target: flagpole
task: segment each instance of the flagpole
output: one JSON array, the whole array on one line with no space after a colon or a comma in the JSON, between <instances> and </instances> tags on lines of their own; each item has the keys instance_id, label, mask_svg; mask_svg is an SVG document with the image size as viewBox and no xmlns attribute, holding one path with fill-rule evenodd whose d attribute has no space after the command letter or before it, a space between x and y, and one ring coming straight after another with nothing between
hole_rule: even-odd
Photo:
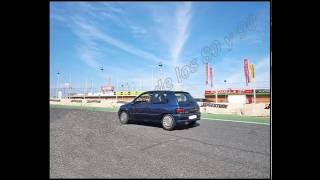
<instances>
[{"instance_id":1,"label":"flagpole","mask_svg":"<svg viewBox=\"0 0 320 180\"><path fill-rule=\"evenodd\" d=\"M154 90L154 70L152 66L152 86L151 90Z\"/></svg>"},{"instance_id":2,"label":"flagpole","mask_svg":"<svg viewBox=\"0 0 320 180\"><path fill-rule=\"evenodd\" d=\"M118 89L118 77L116 73L116 85L115 89L116 99L116 104L118 101L117 93Z\"/></svg>"},{"instance_id":3,"label":"flagpole","mask_svg":"<svg viewBox=\"0 0 320 180\"><path fill-rule=\"evenodd\" d=\"M217 104L217 87L215 85L215 100Z\"/></svg>"},{"instance_id":4,"label":"flagpole","mask_svg":"<svg viewBox=\"0 0 320 180\"><path fill-rule=\"evenodd\" d=\"M253 84L254 96L254 104L256 104L256 95L255 86L255 82L253 80Z\"/></svg>"}]
</instances>

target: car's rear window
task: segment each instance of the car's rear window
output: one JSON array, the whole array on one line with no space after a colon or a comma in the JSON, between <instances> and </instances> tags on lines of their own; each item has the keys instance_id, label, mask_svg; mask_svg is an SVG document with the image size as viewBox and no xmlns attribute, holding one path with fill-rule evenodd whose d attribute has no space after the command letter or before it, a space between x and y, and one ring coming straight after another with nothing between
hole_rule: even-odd
<instances>
[{"instance_id":1,"label":"car's rear window","mask_svg":"<svg viewBox=\"0 0 320 180\"><path fill-rule=\"evenodd\" d=\"M177 99L178 103L188 103L193 102L195 101L192 96L188 93L184 92L175 92L175 95Z\"/></svg>"}]
</instances>

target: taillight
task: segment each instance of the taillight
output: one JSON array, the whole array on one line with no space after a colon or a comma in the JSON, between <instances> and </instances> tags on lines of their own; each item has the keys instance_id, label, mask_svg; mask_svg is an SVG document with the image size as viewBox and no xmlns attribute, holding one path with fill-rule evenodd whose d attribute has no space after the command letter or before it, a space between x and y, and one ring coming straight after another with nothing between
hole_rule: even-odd
<instances>
[{"instance_id":1,"label":"taillight","mask_svg":"<svg viewBox=\"0 0 320 180\"><path fill-rule=\"evenodd\" d=\"M183 108L177 108L176 111L176 113L185 113L185 109Z\"/></svg>"}]
</instances>

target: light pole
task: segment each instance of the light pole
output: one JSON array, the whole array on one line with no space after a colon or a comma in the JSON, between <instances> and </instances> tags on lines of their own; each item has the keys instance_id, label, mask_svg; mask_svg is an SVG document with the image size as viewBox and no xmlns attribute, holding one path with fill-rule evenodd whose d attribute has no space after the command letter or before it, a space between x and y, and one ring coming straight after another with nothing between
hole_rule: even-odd
<instances>
[{"instance_id":1,"label":"light pole","mask_svg":"<svg viewBox=\"0 0 320 180\"><path fill-rule=\"evenodd\" d=\"M227 102L227 91L226 91L225 98L225 102ZM226 90L227 88L227 85L226 84L227 80L224 80L225 86Z\"/></svg>"},{"instance_id":2,"label":"light pole","mask_svg":"<svg viewBox=\"0 0 320 180\"><path fill-rule=\"evenodd\" d=\"M124 85L125 84L121 83L122 95L121 94L122 100L123 102L123 95L124 89Z\"/></svg>"},{"instance_id":3,"label":"light pole","mask_svg":"<svg viewBox=\"0 0 320 180\"><path fill-rule=\"evenodd\" d=\"M215 85L215 101L217 104L217 87Z\"/></svg>"},{"instance_id":4,"label":"light pole","mask_svg":"<svg viewBox=\"0 0 320 180\"><path fill-rule=\"evenodd\" d=\"M93 83L91 78L91 88L90 86L91 90L91 94L93 97Z\"/></svg>"},{"instance_id":5,"label":"light pole","mask_svg":"<svg viewBox=\"0 0 320 180\"><path fill-rule=\"evenodd\" d=\"M85 82L84 94L83 98L85 101L85 95L87 91L87 79L86 77Z\"/></svg>"},{"instance_id":6,"label":"light pole","mask_svg":"<svg viewBox=\"0 0 320 180\"><path fill-rule=\"evenodd\" d=\"M161 76L161 77L160 81L161 79L160 83L161 81L160 89L160 90L164 90L161 88L163 86L164 82L164 76L163 69L163 65L160 61L158 65L160 70Z\"/></svg>"},{"instance_id":7,"label":"light pole","mask_svg":"<svg viewBox=\"0 0 320 180\"><path fill-rule=\"evenodd\" d=\"M152 65L151 67L152 71L152 90L155 90L154 78L155 74L154 76L155 72L154 74L154 68L155 68L157 67ZM157 65L160 67L162 67L162 64L160 63Z\"/></svg>"},{"instance_id":8,"label":"light pole","mask_svg":"<svg viewBox=\"0 0 320 180\"><path fill-rule=\"evenodd\" d=\"M255 89L255 84L253 80L252 79L253 86L254 100L254 104L256 104L256 89L255 91L256 87Z\"/></svg>"},{"instance_id":9,"label":"light pole","mask_svg":"<svg viewBox=\"0 0 320 180\"><path fill-rule=\"evenodd\" d=\"M103 71L104 69L101 65L100 69L103 75ZM99 93L99 99L101 99L101 93Z\"/></svg>"},{"instance_id":10,"label":"light pole","mask_svg":"<svg viewBox=\"0 0 320 180\"><path fill-rule=\"evenodd\" d=\"M56 96L58 99L59 87L59 78L60 72L58 70L57 75L57 88L56 92L57 90Z\"/></svg>"},{"instance_id":11,"label":"light pole","mask_svg":"<svg viewBox=\"0 0 320 180\"><path fill-rule=\"evenodd\" d=\"M156 66L151 66L152 72L152 90L155 90L154 78L155 74L154 76L155 72L154 74L154 68L156 68ZM163 66L161 62L158 64L158 67L162 68L161 67Z\"/></svg>"},{"instance_id":12,"label":"light pole","mask_svg":"<svg viewBox=\"0 0 320 180\"><path fill-rule=\"evenodd\" d=\"M154 88L154 71L152 66L152 91Z\"/></svg>"},{"instance_id":13,"label":"light pole","mask_svg":"<svg viewBox=\"0 0 320 180\"><path fill-rule=\"evenodd\" d=\"M163 65L160 61L158 65L159 66L161 74L161 78L163 79L163 74L164 76L163 71Z\"/></svg>"},{"instance_id":14,"label":"light pole","mask_svg":"<svg viewBox=\"0 0 320 180\"><path fill-rule=\"evenodd\" d=\"M68 93L68 99L70 99L71 89L71 75L69 72L69 80Z\"/></svg>"},{"instance_id":15,"label":"light pole","mask_svg":"<svg viewBox=\"0 0 320 180\"><path fill-rule=\"evenodd\" d=\"M114 91L116 96L116 104L118 101L117 93L118 89L118 77L116 73L116 83Z\"/></svg>"},{"instance_id":16,"label":"light pole","mask_svg":"<svg viewBox=\"0 0 320 180\"><path fill-rule=\"evenodd\" d=\"M143 83L141 79L140 80L140 91L142 91L143 87Z\"/></svg>"}]
</instances>

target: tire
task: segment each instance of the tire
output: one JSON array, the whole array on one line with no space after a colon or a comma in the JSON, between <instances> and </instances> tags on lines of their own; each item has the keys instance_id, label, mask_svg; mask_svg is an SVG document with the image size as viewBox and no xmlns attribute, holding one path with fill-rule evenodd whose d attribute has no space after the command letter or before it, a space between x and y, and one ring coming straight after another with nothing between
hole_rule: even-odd
<instances>
[{"instance_id":1,"label":"tire","mask_svg":"<svg viewBox=\"0 0 320 180\"><path fill-rule=\"evenodd\" d=\"M127 124L129 119L129 118L128 114L124 111L123 110L120 114L119 119L120 123L123 124Z\"/></svg>"},{"instance_id":2,"label":"tire","mask_svg":"<svg viewBox=\"0 0 320 180\"><path fill-rule=\"evenodd\" d=\"M171 115L164 115L162 119L162 125L165 130L173 130L176 125L176 123L174 119Z\"/></svg>"}]
</instances>

